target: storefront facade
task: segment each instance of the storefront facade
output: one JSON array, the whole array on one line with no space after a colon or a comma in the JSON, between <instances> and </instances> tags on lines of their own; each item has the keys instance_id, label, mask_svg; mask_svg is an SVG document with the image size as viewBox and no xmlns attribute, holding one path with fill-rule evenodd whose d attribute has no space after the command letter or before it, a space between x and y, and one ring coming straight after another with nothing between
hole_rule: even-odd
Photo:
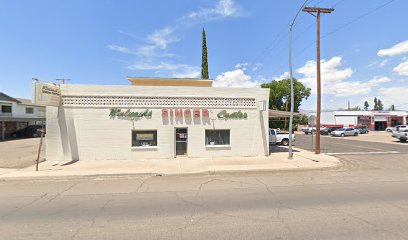
<instances>
[{"instance_id":1,"label":"storefront facade","mask_svg":"<svg viewBox=\"0 0 408 240\"><path fill-rule=\"evenodd\" d=\"M404 111L326 111L321 113L321 124L328 127L332 126L341 127L358 127L362 126L366 127L371 130L383 131L388 127L393 127L398 125L407 124L407 120L408 112ZM315 113L310 113L309 116L315 116Z\"/></svg>"},{"instance_id":2,"label":"storefront facade","mask_svg":"<svg viewBox=\"0 0 408 240\"><path fill-rule=\"evenodd\" d=\"M268 105L269 91L261 88L245 89L219 88L196 86L158 86L139 85L129 86L71 85L61 85L61 107L47 107L47 129L46 148L47 160L67 160L144 159L185 157L200 158L246 156L265 156L269 154L268 133Z\"/></svg>"}]
</instances>

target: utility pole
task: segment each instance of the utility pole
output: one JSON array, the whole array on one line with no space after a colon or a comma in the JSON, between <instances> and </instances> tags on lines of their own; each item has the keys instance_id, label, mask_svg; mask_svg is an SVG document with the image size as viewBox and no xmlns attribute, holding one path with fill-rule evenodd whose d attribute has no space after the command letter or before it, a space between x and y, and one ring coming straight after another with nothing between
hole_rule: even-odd
<instances>
[{"instance_id":1,"label":"utility pole","mask_svg":"<svg viewBox=\"0 0 408 240\"><path fill-rule=\"evenodd\" d=\"M316 64L317 89L317 101L316 124L316 129L315 154L320 154L320 127L321 105L321 80L320 47L320 17L321 13L326 13L328 14L335 10L332 8L309 7L303 7L303 11L308 13L316 17L317 23L317 38L316 43L317 47Z\"/></svg>"},{"instance_id":2,"label":"utility pole","mask_svg":"<svg viewBox=\"0 0 408 240\"><path fill-rule=\"evenodd\" d=\"M62 84L65 84L65 81L69 81L72 79L56 79L57 81L61 81Z\"/></svg>"}]
</instances>

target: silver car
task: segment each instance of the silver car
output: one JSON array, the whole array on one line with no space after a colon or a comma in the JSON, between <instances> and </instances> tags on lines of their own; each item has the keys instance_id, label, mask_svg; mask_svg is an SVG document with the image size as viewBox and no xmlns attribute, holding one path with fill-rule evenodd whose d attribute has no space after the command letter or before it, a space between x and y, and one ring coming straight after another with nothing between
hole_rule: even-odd
<instances>
[{"instance_id":1,"label":"silver car","mask_svg":"<svg viewBox=\"0 0 408 240\"><path fill-rule=\"evenodd\" d=\"M357 129L351 128L342 128L331 132L331 136L337 136L341 137L348 136L356 136L360 133L359 132Z\"/></svg>"},{"instance_id":2,"label":"silver car","mask_svg":"<svg viewBox=\"0 0 408 240\"><path fill-rule=\"evenodd\" d=\"M398 131L393 131L393 137L397 138L398 139L402 142L406 142L408 139L408 129L404 129L406 130Z\"/></svg>"}]
</instances>

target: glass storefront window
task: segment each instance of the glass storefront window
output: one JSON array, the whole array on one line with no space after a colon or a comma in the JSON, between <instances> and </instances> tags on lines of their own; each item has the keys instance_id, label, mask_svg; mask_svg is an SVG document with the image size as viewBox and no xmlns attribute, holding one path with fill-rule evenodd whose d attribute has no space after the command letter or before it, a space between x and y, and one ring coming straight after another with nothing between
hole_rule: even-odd
<instances>
[{"instance_id":1,"label":"glass storefront window","mask_svg":"<svg viewBox=\"0 0 408 240\"><path fill-rule=\"evenodd\" d=\"M132 147L146 147L157 146L157 131L155 130L134 130L136 131L132 131Z\"/></svg>"},{"instance_id":2,"label":"glass storefront window","mask_svg":"<svg viewBox=\"0 0 408 240\"><path fill-rule=\"evenodd\" d=\"M205 130L205 141L206 145L212 146L213 145L230 145L230 130Z\"/></svg>"}]
</instances>

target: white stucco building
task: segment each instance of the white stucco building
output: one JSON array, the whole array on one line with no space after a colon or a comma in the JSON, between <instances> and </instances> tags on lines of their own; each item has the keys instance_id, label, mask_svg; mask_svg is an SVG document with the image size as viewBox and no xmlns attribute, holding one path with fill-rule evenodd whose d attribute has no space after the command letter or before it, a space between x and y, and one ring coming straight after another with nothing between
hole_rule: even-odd
<instances>
[{"instance_id":1,"label":"white stucco building","mask_svg":"<svg viewBox=\"0 0 408 240\"><path fill-rule=\"evenodd\" d=\"M220 88L212 87L212 80L186 79L130 78L131 86L74 85L70 84L61 85L61 107L47 107L47 126L46 149L47 160L74 160L139 159L189 157L197 158L202 157L251 156L264 156L269 155L268 133L268 110L269 89L253 88Z\"/></svg>"},{"instance_id":2,"label":"white stucco building","mask_svg":"<svg viewBox=\"0 0 408 240\"><path fill-rule=\"evenodd\" d=\"M407 124L407 120L408 112L404 111L323 111L321 114L321 124L328 127L332 126L343 127L349 127L364 126L372 130L384 130L388 127L392 127L398 125ZM312 116L311 120L317 113L309 113L309 116Z\"/></svg>"}]
</instances>

